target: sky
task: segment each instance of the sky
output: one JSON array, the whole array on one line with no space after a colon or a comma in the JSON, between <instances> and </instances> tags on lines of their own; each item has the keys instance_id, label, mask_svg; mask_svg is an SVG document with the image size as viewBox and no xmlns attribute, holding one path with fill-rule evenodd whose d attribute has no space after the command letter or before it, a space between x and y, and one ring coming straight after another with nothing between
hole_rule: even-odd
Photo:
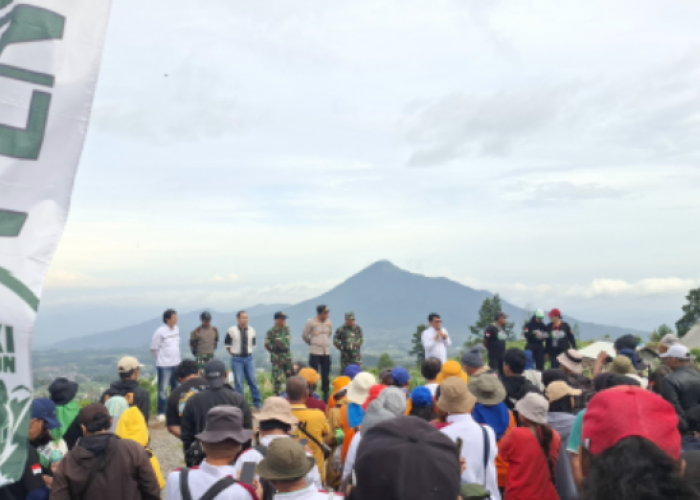
<instances>
[{"instance_id":1,"label":"sky","mask_svg":"<svg viewBox=\"0 0 700 500\"><path fill-rule=\"evenodd\" d=\"M293 303L316 296L377 260L386 259L403 268L496 292L519 306L558 308L583 320L649 330L679 320L686 292L700 285L700 234L693 227L700 214L700 29L700 3L634 0L606 2L416 0L252 1L118 0L113 6L92 119L76 182L70 218L49 272L36 334L39 340L108 330L156 316L165 308L230 310L259 303Z\"/></svg>"}]
</instances>

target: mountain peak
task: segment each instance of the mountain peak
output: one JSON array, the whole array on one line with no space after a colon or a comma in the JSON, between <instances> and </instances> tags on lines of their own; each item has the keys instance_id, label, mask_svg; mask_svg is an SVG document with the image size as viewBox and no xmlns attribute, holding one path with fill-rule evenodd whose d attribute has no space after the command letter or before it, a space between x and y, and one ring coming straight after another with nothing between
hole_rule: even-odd
<instances>
[{"instance_id":1,"label":"mountain peak","mask_svg":"<svg viewBox=\"0 0 700 500\"><path fill-rule=\"evenodd\" d=\"M406 271L398 267L388 260L381 260L372 264L358 273L358 274L380 272L390 272L401 271L406 272Z\"/></svg>"}]
</instances>

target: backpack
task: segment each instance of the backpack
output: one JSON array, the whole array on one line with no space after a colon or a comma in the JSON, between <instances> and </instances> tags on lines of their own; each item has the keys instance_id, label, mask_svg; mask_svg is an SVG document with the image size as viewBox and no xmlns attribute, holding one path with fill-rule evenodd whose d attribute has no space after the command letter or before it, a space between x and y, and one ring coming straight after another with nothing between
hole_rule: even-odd
<instances>
[{"instance_id":1,"label":"backpack","mask_svg":"<svg viewBox=\"0 0 700 500\"><path fill-rule=\"evenodd\" d=\"M197 439L195 439L188 448L185 452L185 461L187 466L192 467L200 465L204 460L206 456L200 441Z\"/></svg>"},{"instance_id":2,"label":"backpack","mask_svg":"<svg viewBox=\"0 0 700 500\"><path fill-rule=\"evenodd\" d=\"M229 476L217 480L198 500L214 500L222 491L239 482L237 480ZM180 472L179 484L182 500L194 500L191 494L188 482L188 478L190 469L184 467Z\"/></svg>"}]
</instances>

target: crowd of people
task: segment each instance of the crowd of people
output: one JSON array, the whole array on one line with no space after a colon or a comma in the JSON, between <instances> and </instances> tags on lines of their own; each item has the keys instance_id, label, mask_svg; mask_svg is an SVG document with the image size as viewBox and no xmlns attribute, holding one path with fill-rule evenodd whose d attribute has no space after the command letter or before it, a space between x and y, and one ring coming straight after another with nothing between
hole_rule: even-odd
<instances>
[{"instance_id":1,"label":"crowd of people","mask_svg":"<svg viewBox=\"0 0 700 500\"><path fill-rule=\"evenodd\" d=\"M134 357L121 358L117 367L118 377L97 402L80 409L75 400L77 384L61 378L49 386L50 397L33 400L27 465L21 481L0 489L0 499L158 499L163 491L169 500L289 499L300 500L345 496L351 499L410 499L575 500L700 499L700 375L690 351L670 334L656 346L662 364L648 367L637 355L638 339L630 334L615 340L615 357L603 353L589 367L576 349L575 338L557 310L550 311L548 326L539 310L525 326L526 349L505 348L505 315L499 312L484 333L484 343L463 353L459 360L446 358L451 340L438 314L429 315L430 326L423 334L426 357L419 368L425 383L418 386L404 366L384 370L376 376L362 367L354 315L349 316L336 343L347 350L340 377L330 378L328 308L320 305L317 318L307 321L303 335L311 347L309 367L285 357L290 342L283 312L275 314L275 326L267 333L265 345L278 363L277 394L262 401L251 388L252 409L242 394L255 334L241 313L238 325L227 332L225 343L239 367L232 369L239 384L227 385L227 365L213 355L219 337L209 315L202 315L203 325L190 336L195 359L180 360L176 366L159 366L158 410L171 434L181 440L184 467L163 476L157 456L150 450L148 393L138 385L141 366ZM173 311L168 311L154 339L154 359L163 365L172 353Z\"/></svg>"}]
</instances>

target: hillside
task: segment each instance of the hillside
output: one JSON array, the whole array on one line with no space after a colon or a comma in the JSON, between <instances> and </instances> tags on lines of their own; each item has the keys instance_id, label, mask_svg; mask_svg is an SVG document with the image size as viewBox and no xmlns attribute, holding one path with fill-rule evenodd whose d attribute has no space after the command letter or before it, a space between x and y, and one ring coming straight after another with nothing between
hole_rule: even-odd
<instances>
[{"instance_id":1,"label":"hillside","mask_svg":"<svg viewBox=\"0 0 700 500\"><path fill-rule=\"evenodd\" d=\"M405 271L386 261L380 261L368 267L322 295L295 305L261 305L249 308L250 324L263 334L273 323L272 314L277 310L282 310L288 315L295 348L302 348L301 333L304 322L315 314L315 305L324 304L330 306L332 322L337 326L343 322L343 313L353 310L366 335L366 348L368 352L408 349L412 332L419 323L426 323L429 312L438 312L458 346L468 338L468 326L476 321L478 309L485 298L493 296L491 292L473 289L446 278L433 278ZM55 343L50 348L65 350L119 348L124 346L145 347L149 345L152 334L162 322L158 317L150 321L118 330L103 332ZM607 334L614 338L627 332L644 336L645 332L613 326L600 325L565 317L566 322L579 323L582 339L601 338ZM199 324L199 310L180 315L180 326L184 347L189 332ZM531 313L503 300L503 308L518 327ZM223 313L212 311L214 323L223 334L227 328L235 323L235 312Z\"/></svg>"}]
</instances>

